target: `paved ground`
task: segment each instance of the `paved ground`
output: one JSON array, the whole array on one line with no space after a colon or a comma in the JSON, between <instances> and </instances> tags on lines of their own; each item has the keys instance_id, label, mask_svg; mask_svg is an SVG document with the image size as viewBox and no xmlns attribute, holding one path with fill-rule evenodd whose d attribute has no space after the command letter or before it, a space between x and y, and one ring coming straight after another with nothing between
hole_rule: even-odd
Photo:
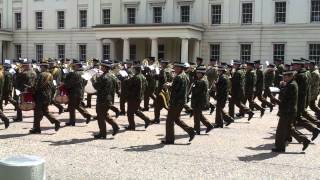
<instances>
[{"instance_id":1,"label":"paved ground","mask_svg":"<svg viewBox=\"0 0 320 180\"><path fill-rule=\"evenodd\" d=\"M319 144L320 138L315 140L314 144L310 146L305 153L301 152L302 145L296 143L290 144L286 154L279 154L271 153L270 150L273 146L275 129L278 118L275 116L277 109L271 115L268 111L262 120L258 111L250 123L245 119L240 119L228 128L212 130L209 135L197 136L191 144L188 143L188 137L180 128L176 126L176 145L161 145L160 141L164 134L164 121L159 125L154 125L145 130L141 119L135 118L140 128L135 132L122 132L113 138L109 133L107 140L96 140L92 139L92 133L98 131L97 122L93 121L87 126L79 114L76 116L80 119L75 127L63 127L57 134L45 118L42 122L43 130L42 135L28 135L28 131L32 126L32 112L24 112L24 122L18 123L12 123L8 130L3 130L3 125L0 126L0 159L15 154L26 154L42 156L46 161L47 179L78 180L119 179L240 179L319 179L320 171L320 148ZM121 126L127 125L127 118L122 116L117 119ZM55 114L62 122L66 122L68 112L61 115ZM5 114L12 117L14 113L11 106L7 106ZM189 124L193 125L193 119L183 115L183 120ZM206 112L206 115L212 123L214 118ZM56 107L50 107L51 111L56 112ZM149 111L148 116L153 117L153 113ZM94 114L94 108L89 111ZM167 112L163 112L163 119ZM308 132L303 131L309 136Z\"/></svg>"}]
</instances>

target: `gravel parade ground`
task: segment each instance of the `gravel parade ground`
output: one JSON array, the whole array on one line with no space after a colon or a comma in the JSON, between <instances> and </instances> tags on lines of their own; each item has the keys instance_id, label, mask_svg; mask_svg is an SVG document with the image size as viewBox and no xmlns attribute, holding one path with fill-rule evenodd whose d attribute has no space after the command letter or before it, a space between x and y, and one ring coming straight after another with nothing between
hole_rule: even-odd
<instances>
[{"instance_id":1,"label":"gravel parade ground","mask_svg":"<svg viewBox=\"0 0 320 180\"><path fill-rule=\"evenodd\" d=\"M277 113L277 108L270 114L268 108L264 117L260 119L260 112L256 112L254 118L248 123L247 118L237 119L235 123L223 129L214 129L209 134L205 134L205 127L203 126L203 135L196 136L190 145L188 135L175 125L176 135L176 145L163 145L159 143L165 134L165 120L167 112L162 110L162 120L160 125L152 125L145 130L143 121L136 117L135 119L138 127L136 132L124 131L124 128L127 124L127 116L121 116L116 120L121 127L120 133L113 137L110 132L111 126L107 125L108 132L107 140L94 140L92 134L98 131L97 121L92 121L87 126L83 117L77 112L77 127L64 127L64 122L68 121L68 113L58 114L55 106L50 106L50 110L62 123L62 128L56 133L48 120L44 118L42 122L42 135L28 135L29 129L32 128L33 112L23 112L24 122L11 123L9 129L5 130L2 122L0 128L0 158L21 154L36 155L44 158L46 162L46 172L48 180L89 180L112 179L235 179L319 179L320 175L320 138L316 139L304 153L301 145L294 140L287 148L287 152L283 154L271 153L271 147L273 149L275 132L278 120ZM8 104L5 108L5 114L11 118L16 115L12 106ZM193 127L193 118L183 114L182 119ZM213 123L215 114L211 115L205 112L205 116ZM145 114L153 118L153 108ZM95 115L95 105L89 111ZM310 138L311 134L307 131L301 130ZM113 111L108 112L113 115Z\"/></svg>"}]
</instances>

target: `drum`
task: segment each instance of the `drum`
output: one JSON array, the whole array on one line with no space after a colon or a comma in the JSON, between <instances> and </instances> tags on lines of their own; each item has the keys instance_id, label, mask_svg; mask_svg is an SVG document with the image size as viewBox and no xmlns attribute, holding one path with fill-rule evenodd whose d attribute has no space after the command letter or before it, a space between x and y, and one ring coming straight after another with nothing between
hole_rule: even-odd
<instances>
[{"instance_id":1,"label":"drum","mask_svg":"<svg viewBox=\"0 0 320 180\"><path fill-rule=\"evenodd\" d=\"M19 108L23 111L29 111L34 109L35 107L35 103L33 94L30 92L24 92L20 94L20 99Z\"/></svg>"},{"instance_id":2,"label":"drum","mask_svg":"<svg viewBox=\"0 0 320 180\"><path fill-rule=\"evenodd\" d=\"M56 102L60 104L67 104L69 102L68 93L68 92L64 85L62 85L58 87L56 93L54 100Z\"/></svg>"}]
</instances>

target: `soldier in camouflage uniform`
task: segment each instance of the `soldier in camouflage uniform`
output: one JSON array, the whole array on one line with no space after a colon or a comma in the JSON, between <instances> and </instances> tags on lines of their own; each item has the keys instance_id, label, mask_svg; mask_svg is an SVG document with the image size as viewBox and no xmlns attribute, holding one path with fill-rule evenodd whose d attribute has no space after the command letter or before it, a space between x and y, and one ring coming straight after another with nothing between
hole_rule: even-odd
<instances>
[{"instance_id":1,"label":"soldier in camouflage uniform","mask_svg":"<svg viewBox=\"0 0 320 180\"><path fill-rule=\"evenodd\" d=\"M109 116L108 111L113 103L113 100L116 89L115 84L115 80L114 76L111 71L112 67L112 62L106 60L101 63L101 69L103 72L103 74L97 78L93 80L93 85L94 87L97 91L97 97L96 110L98 122L99 130L100 130L98 134L93 136L96 139L106 139L106 121L112 126L113 130L113 135L117 134L119 130L119 127L115 121Z\"/></svg>"},{"instance_id":2,"label":"soldier in camouflage uniform","mask_svg":"<svg viewBox=\"0 0 320 180\"><path fill-rule=\"evenodd\" d=\"M320 86L320 74L318 68L315 64L315 61L311 61L310 64L311 81L310 84L310 100L309 105L311 110L315 112L315 113L319 120L320 114L320 108L317 106L316 101L319 94Z\"/></svg>"},{"instance_id":3,"label":"soldier in camouflage uniform","mask_svg":"<svg viewBox=\"0 0 320 180\"><path fill-rule=\"evenodd\" d=\"M134 115L136 115L143 120L144 120L145 124L145 128L146 128L150 125L151 121L148 117L139 110L141 102L144 98L145 89L146 91L147 82L146 78L142 75L141 68L142 68L140 62L136 62L134 66L134 69L135 73L133 77L129 79L128 84L128 90L129 90L127 95L128 107L127 114L129 125L126 129L132 131L134 131L136 127L135 121L134 119Z\"/></svg>"},{"instance_id":4,"label":"soldier in camouflage uniform","mask_svg":"<svg viewBox=\"0 0 320 180\"><path fill-rule=\"evenodd\" d=\"M23 61L20 70L16 73L15 88L21 92L23 92L29 88L35 87L34 86L37 75L36 73L31 67L30 61ZM14 120L15 122L19 122L22 121L22 110L18 107L20 106L16 106L17 110L17 116Z\"/></svg>"},{"instance_id":5,"label":"soldier in camouflage uniform","mask_svg":"<svg viewBox=\"0 0 320 180\"><path fill-rule=\"evenodd\" d=\"M278 114L280 118L277 126L275 142L275 148L271 151L280 153L285 152L286 144L287 146L287 141L291 136L295 138L299 143L303 143L303 151L309 146L310 142L302 133L296 130L294 123L297 114L298 94L298 86L294 79L294 71L287 71L283 73L284 77L284 82L280 83L280 87L281 89L279 99L275 101L279 104L279 112Z\"/></svg>"},{"instance_id":6,"label":"soldier in camouflage uniform","mask_svg":"<svg viewBox=\"0 0 320 180\"><path fill-rule=\"evenodd\" d=\"M144 109L143 107L142 111L149 111L149 104L150 98L154 100L155 100L154 93L156 89L157 85L157 81L155 77L155 70L150 69L149 67L145 67L143 71L143 75L145 76L148 83L148 84L145 91L144 98ZM149 62L149 66L153 66L155 59L155 57L149 57L148 62Z\"/></svg>"},{"instance_id":7,"label":"soldier in camouflage uniform","mask_svg":"<svg viewBox=\"0 0 320 180\"><path fill-rule=\"evenodd\" d=\"M209 66L207 70L206 74L209 84L209 96L213 98L215 98L215 93L214 89L216 89L212 86L214 86L216 82L218 77L217 62L215 59L211 59L210 62ZM210 103L210 109L211 107L210 114L212 114L215 108L215 106L214 105Z\"/></svg>"},{"instance_id":8,"label":"soldier in camouflage uniform","mask_svg":"<svg viewBox=\"0 0 320 180\"><path fill-rule=\"evenodd\" d=\"M226 103L228 99L229 91L230 91L228 85L229 78L226 73L226 67L222 65L220 65L218 69L219 76L216 83L216 97L217 103L216 107L217 107L216 111L215 124L214 128L223 128L223 121L225 121L227 126L234 122L234 119L228 115L228 113L224 110Z\"/></svg>"},{"instance_id":9,"label":"soldier in camouflage uniform","mask_svg":"<svg viewBox=\"0 0 320 180\"><path fill-rule=\"evenodd\" d=\"M249 103L250 110L251 109L256 109L260 111L261 113L260 117L262 117L263 116L265 111L264 108L260 107L254 100L254 96L256 88L256 84L257 80L256 78L256 74L254 70L254 63L250 62L247 62L247 70L245 76L245 95L246 99Z\"/></svg>"},{"instance_id":10,"label":"soldier in camouflage uniform","mask_svg":"<svg viewBox=\"0 0 320 180\"><path fill-rule=\"evenodd\" d=\"M119 76L118 77L121 82L121 85L120 90L121 88L120 97L120 115L125 115L126 113L125 108L125 104L127 101L127 95L129 90L128 88L128 84L129 78L133 76L132 66L133 62L131 61L127 61L126 63L125 61L125 66L123 70L127 72L128 76L129 77L125 77Z\"/></svg>"},{"instance_id":11,"label":"soldier in camouflage uniform","mask_svg":"<svg viewBox=\"0 0 320 180\"><path fill-rule=\"evenodd\" d=\"M88 69L99 69L99 62L100 62L99 60L94 58L92 61L92 66ZM87 102L86 106L87 108L91 108L91 103L93 94L94 95L96 95L96 93L90 94L88 92L87 97Z\"/></svg>"},{"instance_id":12,"label":"soldier in camouflage uniform","mask_svg":"<svg viewBox=\"0 0 320 180\"><path fill-rule=\"evenodd\" d=\"M1 66L0 69L0 97L3 97L3 93L5 82L5 76L3 66ZM8 128L10 123L9 124L9 120L5 115L1 109L0 111L0 118L4 123L6 129ZM1 98L1 102L2 104L2 100Z\"/></svg>"},{"instance_id":13,"label":"soldier in camouflage uniform","mask_svg":"<svg viewBox=\"0 0 320 180\"><path fill-rule=\"evenodd\" d=\"M277 87L281 86L280 85L281 80L282 82L282 74L284 70L284 68L283 61L280 59L276 59L275 58L274 63L276 66L275 76L274 81L274 85Z\"/></svg>"},{"instance_id":14,"label":"soldier in camouflage uniform","mask_svg":"<svg viewBox=\"0 0 320 180\"><path fill-rule=\"evenodd\" d=\"M313 137L312 140L313 140L318 136L320 131L317 128L314 124L314 123L304 117L303 116L305 110L306 112L307 98L307 91L308 87L307 83L308 79L307 80L306 70L302 67L304 66L304 62L300 60L293 60L292 66L293 70L297 71L297 73L295 76L295 81L297 82L298 86L298 95L297 114L296 122L295 120L293 124L301 126L305 128L309 131L313 133Z\"/></svg>"},{"instance_id":15,"label":"soldier in camouflage uniform","mask_svg":"<svg viewBox=\"0 0 320 180\"><path fill-rule=\"evenodd\" d=\"M30 131L30 134L40 134L41 130L40 123L44 116L53 124L55 125L55 131L58 131L60 127L60 122L53 117L49 112L49 108L48 108L50 104L52 99L53 94L52 96L53 77L49 71L48 66L49 68L49 64L46 62L42 62L40 65L41 71L38 75L37 79L35 83L34 90L35 105L34 114L34 120L33 127Z\"/></svg>"},{"instance_id":16,"label":"soldier in camouflage uniform","mask_svg":"<svg viewBox=\"0 0 320 180\"><path fill-rule=\"evenodd\" d=\"M74 71L67 74L66 79L65 77L64 84L65 86L68 91L69 96L68 111L69 109L70 118L69 122L66 123L66 126L75 126L75 122L76 118L75 110L77 110L86 118L86 122L87 124L91 121L91 116L81 103L83 99L85 83L86 83L84 79L81 77L83 74L82 63L76 60L74 60L73 64L72 64Z\"/></svg>"},{"instance_id":17,"label":"soldier in camouflage uniform","mask_svg":"<svg viewBox=\"0 0 320 180\"><path fill-rule=\"evenodd\" d=\"M184 63L177 62L174 67L176 75L173 80L172 87L171 85L170 105L166 122L166 133L165 140L161 142L164 144L174 144L175 139L174 130L174 125L175 123L179 126L185 131L187 132L190 137L189 141L193 140L195 136L195 132L193 128L192 128L187 125L182 121L180 119L181 112L183 108L187 101L188 91L187 92L188 83L188 79L187 75L184 71L185 67Z\"/></svg>"},{"instance_id":18,"label":"soldier in camouflage uniform","mask_svg":"<svg viewBox=\"0 0 320 180\"><path fill-rule=\"evenodd\" d=\"M264 86L264 92L263 96L264 98L268 98L269 96L269 98L272 104L273 103L277 100L276 99L271 92L269 88L274 86L275 70L275 65L273 64L269 64L267 67L267 68L264 75L265 75ZM266 107L266 104L264 103L262 103L262 107Z\"/></svg>"},{"instance_id":19,"label":"soldier in camouflage uniform","mask_svg":"<svg viewBox=\"0 0 320 180\"><path fill-rule=\"evenodd\" d=\"M251 120L254 114L252 111L243 104L243 99L245 99L244 92L244 78L242 69L240 69L240 67L241 63L238 61L234 61L234 65L235 71L231 79L231 98L229 104L229 112L230 116L234 118L234 105L235 105L240 109L240 113L241 115L246 113L247 114L249 115L248 120Z\"/></svg>"},{"instance_id":20,"label":"soldier in camouflage uniform","mask_svg":"<svg viewBox=\"0 0 320 180\"><path fill-rule=\"evenodd\" d=\"M11 64L4 63L4 83L2 97L2 102L3 100L5 105L9 104L7 103L9 102L17 108L17 102L12 98L13 86L13 74L10 72L9 71L11 68ZM3 102L0 105L1 105L0 109L3 110Z\"/></svg>"},{"instance_id":21,"label":"soldier in camouflage uniform","mask_svg":"<svg viewBox=\"0 0 320 180\"><path fill-rule=\"evenodd\" d=\"M48 61L49 65L49 71L53 77L53 79L56 83L56 84L52 86L52 98L54 98L54 96L56 92L57 86L59 86L61 84L62 80L62 74L61 69L57 67L56 61L52 60L50 60ZM51 102L54 106L58 108L59 112L59 114L62 114L64 111L64 109L62 105L57 103L53 100L51 101L53 102Z\"/></svg>"},{"instance_id":22,"label":"soldier in camouflage uniform","mask_svg":"<svg viewBox=\"0 0 320 180\"><path fill-rule=\"evenodd\" d=\"M196 70L197 75L197 79L196 79L192 88L191 106L193 110L194 120L194 128L197 134L200 135L200 122L202 122L207 128L206 133L210 132L213 128L214 127L210 123L205 117L202 112L204 110L208 107L209 103L208 82L206 78L205 79L206 67L204 66L198 66Z\"/></svg>"},{"instance_id":23,"label":"soldier in camouflage uniform","mask_svg":"<svg viewBox=\"0 0 320 180\"><path fill-rule=\"evenodd\" d=\"M154 115L155 117L153 122L156 124L159 124L160 122L160 111L164 108L168 109L167 108L169 102L166 102L163 96L164 95L169 91L166 84L172 82L172 77L173 79L171 72L171 68L168 67L169 61L163 60L161 62L161 69L159 75L155 76L158 81L158 85L155 92L156 96L155 102L154 105Z\"/></svg>"},{"instance_id":24,"label":"soldier in camouflage uniform","mask_svg":"<svg viewBox=\"0 0 320 180\"><path fill-rule=\"evenodd\" d=\"M257 97L259 101L261 101L263 105L265 105L269 107L270 108L270 112L272 112L273 108L274 105L266 100L262 95L263 94L264 86L265 77L264 79L264 73L261 66L260 61L260 60L256 61L255 60L256 75L257 79L256 82L255 97Z\"/></svg>"}]
</instances>

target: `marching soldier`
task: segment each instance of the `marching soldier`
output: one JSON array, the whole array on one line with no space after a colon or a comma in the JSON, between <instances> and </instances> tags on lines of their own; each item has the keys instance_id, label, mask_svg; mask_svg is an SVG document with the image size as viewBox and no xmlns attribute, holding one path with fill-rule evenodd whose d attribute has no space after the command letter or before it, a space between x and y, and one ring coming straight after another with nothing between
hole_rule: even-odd
<instances>
[{"instance_id":1,"label":"marching soldier","mask_svg":"<svg viewBox=\"0 0 320 180\"><path fill-rule=\"evenodd\" d=\"M297 111L296 122L295 120L293 124L301 126L305 128L313 134L312 140L314 140L318 136L320 132L314 124L310 120L303 117L304 112L306 111L307 99L307 78L304 67L303 69L304 62L300 60L293 60L292 66L293 70L297 71L297 73L294 78L297 83L298 87L298 98Z\"/></svg>"},{"instance_id":2,"label":"marching soldier","mask_svg":"<svg viewBox=\"0 0 320 180\"><path fill-rule=\"evenodd\" d=\"M61 69L57 67L56 61L52 60L50 60L48 61L49 67L49 71L53 77L53 79L55 82L52 87L52 96L51 96L53 99L56 92L57 86L59 86L61 84L62 80L62 74ZM62 114L64 111L64 109L62 105L57 103L53 100L51 102L54 106L58 108L59 112L59 114Z\"/></svg>"},{"instance_id":3,"label":"marching soldier","mask_svg":"<svg viewBox=\"0 0 320 180\"><path fill-rule=\"evenodd\" d=\"M174 144L175 139L174 130L174 125L175 123L179 126L185 131L187 132L190 138L189 141L193 140L195 136L195 132L194 129L188 126L182 121L180 119L181 112L184 106L187 102L188 88L188 79L187 75L184 71L185 67L184 63L177 62L174 66L176 76L174 77L171 89L170 101L170 105L166 122L166 133L165 140L161 142L164 144Z\"/></svg>"},{"instance_id":4,"label":"marching soldier","mask_svg":"<svg viewBox=\"0 0 320 180\"><path fill-rule=\"evenodd\" d=\"M207 128L206 133L210 132L213 128L214 127L210 123L205 117L202 112L204 110L208 107L209 103L208 82L206 78L205 79L206 67L204 66L198 66L196 70L197 79L196 79L192 88L191 106L193 110L194 122L194 128L197 134L200 135L200 122L202 122Z\"/></svg>"},{"instance_id":5,"label":"marching soldier","mask_svg":"<svg viewBox=\"0 0 320 180\"><path fill-rule=\"evenodd\" d=\"M24 61L21 63L21 67L20 70L16 73L15 88L21 92L24 92L27 88L31 88L34 87L37 75L36 73L31 67L30 61ZM17 112L17 117L13 120L16 122L21 122L22 120L22 111L17 104L16 108Z\"/></svg>"},{"instance_id":6,"label":"marching soldier","mask_svg":"<svg viewBox=\"0 0 320 180\"><path fill-rule=\"evenodd\" d=\"M99 60L94 58L92 61L92 66L88 68L91 69L98 69L99 67L99 62L100 62ZM96 95L96 93L92 94L89 94L88 92L87 97L87 102L86 106L87 108L91 108L91 104L92 96L95 95Z\"/></svg>"},{"instance_id":7,"label":"marching soldier","mask_svg":"<svg viewBox=\"0 0 320 180\"><path fill-rule=\"evenodd\" d=\"M145 89L146 91L147 82L146 78L142 75L141 70L141 66L140 62L136 62L134 66L134 69L135 73L133 77L129 79L127 89L128 87L127 97L128 105L127 114L129 125L126 129L132 131L134 131L136 127L135 121L134 119L134 115L136 115L142 119L145 123L145 128L146 128L150 125L151 121L148 117L139 110L141 102L144 98Z\"/></svg>"},{"instance_id":8,"label":"marching soldier","mask_svg":"<svg viewBox=\"0 0 320 180\"><path fill-rule=\"evenodd\" d=\"M142 111L149 111L149 103L151 97L154 101L155 100L154 93L157 86L157 82L155 76L155 70L150 69L149 67L145 67L143 73L147 80L148 84L145 91L144 100L144 109L143 107ZM148 62L149 62L149 66L153 66L155 59L155 57L149 57Z\"/></svg>"},{"instance_id":9,"label":"marching soldier","mask_svg":"<svg viewBox=\"0 0 320 180\"><path fill-rule=\"evenodd\" d=\"M296 130L294 123L297 114L298 96L298 86L294 78L294 71L285 71L283 74L284 78L284 82L279 83L284 85L281 88L279 99L277 102L279 105L279 114L278 112L280 118L278 124L276 132L275 147L272 151L275 152L285 152L287 141L291 136L295 138L299 143L303 143L303 151L309 146L310 140L300 132Z\"/></svg>"},{"instance_id":10,"label":"marching soldier","mask_svg":"<svg viewBox=\"0 0 320 180\"><path fill-rule=\"evenodd\" d=\"M275 66L274 64L270 64L267 66L267 70L265 72L264 88L264 92L263 96L264 98L268 98L268 96L271 102L272 103L276 102L277 99L275 98L270 90L271 89L269 88L274 86L275 70ZM265 103L262 103L262 106L263 108L267 106L266 105Z\"/></svg>"},{"instance_id":11,"label":"marching soldier","mask_svg":"<svg viewBox=\"0 0 320 180\"><path fill-rule=\"evenodd\" d=\"M242 101L243 101L244 97L244 79L242 69L240 69L240 67L241 63L238 61L234 61L234 65L235 71L231 79L231 98L229 104L229 112L231 117L234 118L234 105L235 105L240 109L240 113L241 115L245 113L249 115L248 120L250 121L252 118L254 114L251 110L244 105Z\"/></svg>"},{"instance_id":12,"label":"marching soldier","mask_svg":"<svg viewBox=\"0 0 320 180\"><path fill-rule=\"evenodd\" d=\"M125 66L123 70L129 75L126 77L119 77L120 81L121 81L121 85L120 90L121 88L120 95L120 115L125 115L126 113L125 108L125 104L127 101L127 95L129 90L128 87L128 83L129 79L133 74L132 67L133 63L132 61L128 61L124 64Z\"/></svg>"},{"instance_id":13,"label":"marching soldier","mask_svg":"<svg viewBox=\"0 0 320 180\"><path fill-rule=\"evenodd\" d=\"M76 60L75 59L72 65L73 65L74 72L72 72L68 73L65 79L64 84L69 93L69 97L68 108L70 116L70 120L66 124L66 126L75 126L75 122L76 118L75 110L77 110L86 118L86 122L87 124L91 121L91 116L81 103L83 99L84 92L85 80L81 77L83 74L82 63Z\"/></svg>"},{"instance_id":14,"label":"marching soldier","mask_svg":"<svg viewBox=\"0 0 320 180\"><path fill-rule=\"evenodd\" d=\"M277 87L281 86L280 85L281 80L282 82L282 74L284 70L283 60L279 59L276 59L275 58L274 63L276 67L275 75L274 84Z\"/></svg>"},{"instance_id":15,"label":"marching soldier","mask_svg":"<svg viewBox=\"0 0 320 180\"><path fill-rule=\"evenodd\" d=\"M209 99L210 97L215 98L215 93L214 89L216 89L212 86L214 86L216 82L218 77L217 62L215 59L210 59L210 63L208 68L206 74L209 84ZM212 114L215 108L215 106L214 105L210 103L211 108L210 113L211 114Z\"/></svg>"},{"instance_id":16,"label":"marching soldier","mask_svg":"<svg viewBox=\"0 0 320 180\"><path fill-rule=\"evenodd\" d=\"M264 115L265 109L264 109L261 107L255 102L254 101L254 97L256 86L256 74L254 70L254 63L251 62L247 62L247 70L245 76L245 95L246 99L249 103L250 110L251 109L256 109L260 111L261 113L260 117L262 117Z\"/></svg>"},{"instance_id":17,"label":"marching soldier","mask_svg":"<svg viewBox=\"0 0 320 180\"><path fill-rule=\"evenodd\" d=\"M315 61L311 61L310 63L311 81L310 86L311 92L310 97L310 101L309 105L311 110L315 112L315 113L319 120L320 116L320 109L316 103L317 98L319 94L320 86L320 74L318 68L315 63Z\"/></svg>"},{"instance_id":18,"label":"marching soldier","mask_svg":"<svg viewBox=\"0 0 320 180\"><path fill-rule=\"evenodd\" d=\"M155 118L153 122L153 123L158 124L160 123L160 111L164 108L168 110L168 105L169 103L166 96L166 95L170 94L168 92L167 82L168 83L172 82L172 77L173 79L171 72L171 68L168 67L169 61L163 60L161 62L161 69L159 75L156 76L156 77L158 81L158 85L155 92L156 92L156 97L154 105L154 114Z\"/></svg>"},{"instance_id":19,"label":"marching soldier","mask_svg":"<svg viewBox=\"0 0 320 180\"><path fill-rule=\"evenodd\" d=\"M229 92L228 81L228 77L226 74L226 67L222 65L220 65L218 69L218 72L219 76L215 86L216 86L216 98L217 102L216 107L217 107L216 111L215 124L214 128L223 128L223 121L225 121L227 126L234 122L234 119L227 114L224 109L228 98Z\"/></svg>"},{"instance_id":20,"label":"marching soldier","mask_svg":"<svg viewBox=\"0 0 320 180\"><path fill-rule=\"evenodd\" d=\"M58 131L60 127L60 122L53 117L49 112L48 108L50 104L52 99L53 94L52 96L53 77L49 71L48 66L49 68L49 64L46 62L42 62L40 65L41 70L38 75L35 85L34 90L35 103L33 128L30 130L30 134L40 134L41 130L40 123L44 116L53 124L55 125L55 131Z\"/></svg>"},{"instance_id":21,"label":"marching soldier","mask_svg":"<svg viewBox=\"0 0 320 180\"><path fill-rule=\"evenodd\" d=\"M17 102L13 100L12 96L13 86L13 74L10 72L9 72L11 68L11 64L5 63L4 66L4 84L3 88L2 99L5 103L4 104L7 105L8 103L9 102L16 107L17 106ZM1 110L3 110L3 104L2 102L1 105Z\"/></svg>"},{"instance_id":22,"label":"marching soldier","mask_svg":"<svg viewBox=\"0 0 320 180\"><path fill-rule=\"evenodd\" d=\"M256 60L258 61L255 61L256 74L257 80L256 78L255 93L255 97L257 97L260 102L261 100L262 104L266 105L270 108L270 112L272 112L274 105L266 100L262 95L263 93L264 86L264 82L265 78L264 77L264 73L261 66L260 61L261 60Z\"/></svg>"},{"instance_id":23,"label":"marching soldier","mask_svg":"<svg viewBox=\"0 0 320 180\"><path fill-rule=\"evenodd\" d=\"M0 69L0 97L4 97L3 96L3 92L5 83L5 76L3 66L1 66ZM9 119L4 115L6 114L4 114L2 109L0 109L0 118L4 123L6 129L8 128L10 123L9 124ZM1 104L2 102L2 98L1 99Z\"/></svg>"},{"instance_id":24,"label":"marching soldier","mask_svg":"<svg viewBox=\"0 0 320 180\"><path fill-rule=\"evenodd\" d=\"M98 122L99 130L100 128L99 134L95 135L94 136L95 139L106 139L106 121L112 126L113 130L113 135L117 134L119 130L119 127L115 121L109 116L108 111L110 107L113 103L113 100L116 88L115 85L115 80L112 73L111 72L112 66L112 62L106 60L101 63L101 69L103 72L103 74L95 80L93 80L93 85L94 87L97 91L97 97L96 110Z\"/></svg>"}]
</instances>

